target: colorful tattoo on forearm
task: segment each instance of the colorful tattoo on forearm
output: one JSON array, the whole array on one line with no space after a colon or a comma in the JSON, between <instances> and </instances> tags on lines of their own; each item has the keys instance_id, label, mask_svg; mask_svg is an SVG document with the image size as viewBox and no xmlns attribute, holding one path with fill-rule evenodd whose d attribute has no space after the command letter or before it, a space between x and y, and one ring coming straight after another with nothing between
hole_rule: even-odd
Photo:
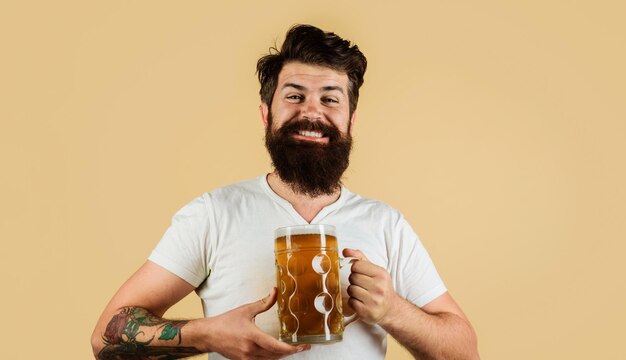
<instances>
[{"instance_id":1,"label":"colorful tattoo on forearm","mask_svg":"<svg viewBox=\"0 0 626 360\"><path fill-rule=\"evenodd\" d=\"M176 346L182 344L182 327L189 321L171 321L160 318L152 314L145 309L136 307L129 307L123 309L111 319L106 328L103 338L105 346L98 355L99 359L115 360L130 359L157 359L162 360L177 359L202 353L195 348ZM178 341L170 346L157 345L159 346L150 345L158 335L158 340L172 341Z\"/></svg>"}]
</instances>

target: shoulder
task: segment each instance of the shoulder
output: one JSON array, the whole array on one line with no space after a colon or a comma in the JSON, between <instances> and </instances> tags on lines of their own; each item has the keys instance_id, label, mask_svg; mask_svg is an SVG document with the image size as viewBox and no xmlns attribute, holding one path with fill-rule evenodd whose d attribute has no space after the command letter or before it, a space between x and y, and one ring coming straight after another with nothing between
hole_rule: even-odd
<instances>
[{"instance_id":1,"label":"shoulder","mask_svg":"<svg viewBox=\"0 0 626 360\"><path fill-rule=\"evenodd\" d=\"M246 180L233 184L217 188L203 195L215 200L220 200L225 199L231 202L237 198L252 196L253 197L263 194L263 189L261 185L262 177L258 177Z\"/></svg>"},{"instance_id":2,"label":"shoulder","mask_svg":"<svg viewBox=\"0 0 626 360\"><path fill-rule=\"evenodd\" d=\"M254 178L225 186L216 188L210 191L206 192L195 198L189 202L176 212L175 216L176 218L197 216L212 211L216 205L227 203L231 204L239 202L244 198L257 196L263 192L262 188L259 183L259 178Z\"/></svg>"},{"instance_id":3,"label":"shoulder","mask_svg":"<svg viewBox=\"0 0 626 360\"><path fill-rule=\"evenodd\" d=\"M368 198L352 192L346 189L343 190L346 191L346 200L344 205L344 209L350 212L355 216L362 216L374 219L378 221L385 220L394 223L400 221L403 217L400 211L388 204L382 201L370 198Z\"/></svg>"}]
</instances>

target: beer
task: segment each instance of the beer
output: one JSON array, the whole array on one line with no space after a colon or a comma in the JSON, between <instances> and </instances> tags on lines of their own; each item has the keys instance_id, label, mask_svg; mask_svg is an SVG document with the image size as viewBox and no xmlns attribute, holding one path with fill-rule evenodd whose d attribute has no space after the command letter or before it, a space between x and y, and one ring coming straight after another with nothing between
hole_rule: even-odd
<instances>
[{"instance_id":1,"label":"beer","mask_svg":"<svg viewBox=\"0 0 626 360\"><path fill-rule=\"evenodd\" d=\"M311 227L321 227L325 225L311 225L300 227L306 229L288 231L284 234L277 230L275 242L276 275L278 292L277 301L280 326L279 338L286 343L323 343L340 341L344 330L341 293L339 282L339 259L337 241L333 228L328 226L320 233L314 233L317 229L311 230Z\"/></svg>"}]
</instances>

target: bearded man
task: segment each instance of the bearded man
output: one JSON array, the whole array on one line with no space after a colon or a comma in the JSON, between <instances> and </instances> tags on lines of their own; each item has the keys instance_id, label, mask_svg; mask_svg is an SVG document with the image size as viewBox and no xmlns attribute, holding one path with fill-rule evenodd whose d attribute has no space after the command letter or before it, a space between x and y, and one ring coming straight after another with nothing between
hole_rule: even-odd
<instances>
[{"instance_id":1,"label":"bearded man","mask_svg":"<svg viewBox=\"0 0 626 360\"><path fill-rule=\"evenodd\" d=\"M354 194L342 185L341 178L348 166L359 93L366 67L366 59L357 46L331 33L306 24L290 28L282 47L257 61L257 71L261 85L261 114L266 130L266 144L275 170L270 174L211 191L192 201L175 215L171 225L146 262L119 290L105 309L92 335L93 354L99 359L174 359L209 352L209 358L274 359L288 356L295 359L383 359L386 351L386 337L389 333L418 359L478 359L475 333L463 312L450 295L418 237L399 212L383 203ZM277 340L279 324L276 314L268 311L276 302L273 229L296 224L328 224L340 227L343 255L359 259L352 265L346 303L359 319L346 328L342 341L329 345L291 345ZM192 320L171 320L161 318L166 310L195 289L202 301L205 318Z\"/></svg>"}]
</instances>

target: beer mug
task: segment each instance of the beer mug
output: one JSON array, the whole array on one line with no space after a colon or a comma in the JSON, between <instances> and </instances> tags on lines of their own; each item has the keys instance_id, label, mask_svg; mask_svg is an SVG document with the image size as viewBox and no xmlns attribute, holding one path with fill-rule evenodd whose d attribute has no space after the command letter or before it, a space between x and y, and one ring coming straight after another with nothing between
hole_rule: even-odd
<instances>
[{"instance_id":1,"label":"beer mug","mask_svg":"<svg viewBox=\"0 0 626 360\"><path fill-rule=\"evenodd\" d=\"M277 298L278 314L280 326L279 339L284 342L292 344L330 343L342 340L345 326L356 319L356 313L350 317L344 317L342 309L342 298L339 271L344 264L353 262L355 258L339 258L335 227L328 225L300 225L275 229L275 259L278 294Z\"/></svg>"}]
</instances>

